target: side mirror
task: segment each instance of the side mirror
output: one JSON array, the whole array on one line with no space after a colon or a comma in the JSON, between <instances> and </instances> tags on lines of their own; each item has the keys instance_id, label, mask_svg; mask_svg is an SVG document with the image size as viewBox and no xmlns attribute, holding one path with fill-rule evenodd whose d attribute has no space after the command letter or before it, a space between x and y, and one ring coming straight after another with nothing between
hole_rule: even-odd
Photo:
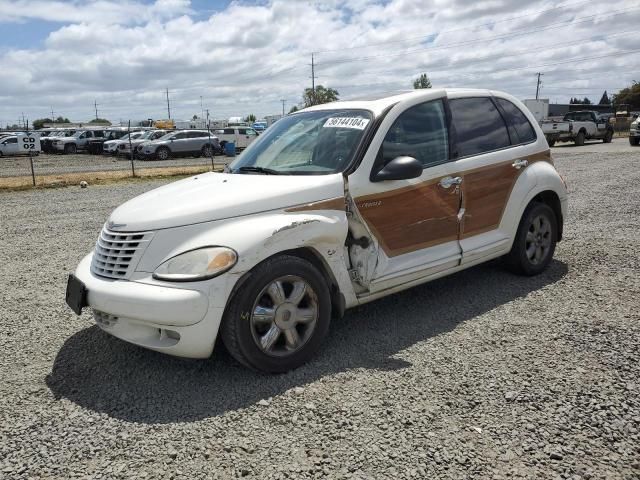
<instances>
[{"instance_id":1,"label":"side mirror","mask_svg":"<svg viewBox=\"0 0 640 480\"><path fill-rule=\"evenodd\" d=\"M417 159L407 156L401 156L395 158L386 164L380 171L376 173L372 179L375 182L391 180L403 180L421 177L423 170L423 166Z\"/></svg>"}]
</instances>

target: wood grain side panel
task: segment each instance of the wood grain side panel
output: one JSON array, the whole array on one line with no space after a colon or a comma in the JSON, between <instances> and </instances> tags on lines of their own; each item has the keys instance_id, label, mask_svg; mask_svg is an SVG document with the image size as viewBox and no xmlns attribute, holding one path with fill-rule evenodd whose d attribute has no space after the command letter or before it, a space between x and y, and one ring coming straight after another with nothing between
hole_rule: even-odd
<instances>
[{"instance_id":1,"label":"wood grain side panel","mask_svg":"<svg viewBox=\"0 0 640 480\"><path fill-rule=\"evenodd\" d=\"M461 238L466 238L498 228L515 183L524 169L517 169L512 166L513 160L464 172L463 177L464 192L463 201L465 212L461 227ZM517 159L526 159L530 164L540 161L551 161L550 151L540 153L523 157Z\"/></svg>"},{"instance_id":2,"label":"wood grain side panel","mask_svg":"<svg viewBox=\"0 0 640 480\"><path fill-rule=\"evenodd\" d=\"M310 203L303 205L292 207L285 209L285 212L298 212L318 210L334 210L345 211L346 209L345 199L342 197L336 197L336 198L315 202Z\"/></svg>"},{"instance_id":3,"label":"wood grain side panel","mask_svg":"<svg viewBox=\"0 0 640 480\"><path fill-rule=\"evenodd\" d=\"M457 239L458 235L458 222L456 217L459 207L459 195L454 189L446 190L439 186L436 181L430 181L418 185L373 195L364 196L355 199L360 214L376 236L387 256L391 257Z\"/></svg>"}]
</instances>

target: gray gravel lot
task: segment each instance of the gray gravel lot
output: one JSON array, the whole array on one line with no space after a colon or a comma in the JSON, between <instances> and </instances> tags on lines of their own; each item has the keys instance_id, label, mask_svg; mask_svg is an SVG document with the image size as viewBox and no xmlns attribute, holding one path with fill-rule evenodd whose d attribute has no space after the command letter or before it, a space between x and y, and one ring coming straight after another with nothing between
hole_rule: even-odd
<instances>
[{"instance_id":1,"label":"gray gravel lot","mask_svg":"<svg viewBox=\"0 0 640 480\"><path fill-rule=\"evenodd\" d=\"M91 248L108 213L122 201L167 181L130 182L96 186L0 193L0 348L0 478L155 478L170 479L231 478L417 478L640 479L640 278L639 271L640 149L615 151L622 139L584 151L577 148L553 148L558 167L571 186L570 217L550 270L535 278L511 276L496 261L350 311L343 320L334 322L323 349L310 364L281 377L261 375L240 367L221 348L207 361L180 360L134 347L100 332L87 313L77 318L63 303L66 275Z\"/></svg>"}]
</instances>

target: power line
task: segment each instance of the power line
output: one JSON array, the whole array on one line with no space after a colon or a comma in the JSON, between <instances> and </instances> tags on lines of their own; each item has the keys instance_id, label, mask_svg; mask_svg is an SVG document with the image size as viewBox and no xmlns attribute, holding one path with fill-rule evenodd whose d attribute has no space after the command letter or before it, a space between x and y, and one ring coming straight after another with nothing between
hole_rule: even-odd
<instances>
[{"instance_id":1,"label":"power line","mask_svg":"<svg viewBox=\"0 0 640 480\"><path fill-rule=\"evenodd\" d=\"M324 53L328 53L339 52L347 50L359 49L396 44L426 39L435 35L441 35L445 33L474 30L478 28L490 26L527 17L560 9L582 4L592 3L591 0L584 1L581 1L569 3L551 8L527 13L517 16L476 25L447 30L437 31L431 34L414 37L405 38L401 40L381 42L335 49L320 50L315 52L319 54Z\"/></svg>"},{"instance_id":2,"label":"power line","mask_svg":"<svg viewBox=\"0 0 640 480\"><path fill-rule=\"evenodd\" d=\"M522 36L547 30L554 28L560 25L574 25L584 23L594 19L596 17L610 17L619 15L634 10L639 10L640 7L633 7L604 14L597 14L566 21L551 23L535 29L523 31L516 31L475 40L471 40L460 42L423 48L410 50L404 52L380 54L360 57L345 58L316 63L316 66L328 65L332 66L340 64L356 62L365 62L382 57L393 57L409 55L415 53L427 51L433 51L477 44L494 40Z\"/></svg>"}]
</instances>

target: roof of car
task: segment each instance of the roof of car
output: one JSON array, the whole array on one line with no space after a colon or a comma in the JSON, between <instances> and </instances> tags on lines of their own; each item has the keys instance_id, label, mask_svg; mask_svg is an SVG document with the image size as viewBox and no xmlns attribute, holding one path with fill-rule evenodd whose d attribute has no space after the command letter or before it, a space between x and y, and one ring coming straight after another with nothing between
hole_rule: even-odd
<instances>
[{"instance_id":1,"label":"roof of car","mask_svg":"<svg viewBox=\"0 0 640 480\"><path fill-rule=\"evenodd\" d=\"M418 89L406 91L387 93L347 100L342 100L338 101L306 108L300 111L310 111L336 109L364 109L372 111L376 116L388 107L402 101L425 97L425 99L442 97L446 95L450 97L461 96L488 96L497 93L486 89L446 88L434 88L432 89Z\"/></svg>"}]
</instances>

